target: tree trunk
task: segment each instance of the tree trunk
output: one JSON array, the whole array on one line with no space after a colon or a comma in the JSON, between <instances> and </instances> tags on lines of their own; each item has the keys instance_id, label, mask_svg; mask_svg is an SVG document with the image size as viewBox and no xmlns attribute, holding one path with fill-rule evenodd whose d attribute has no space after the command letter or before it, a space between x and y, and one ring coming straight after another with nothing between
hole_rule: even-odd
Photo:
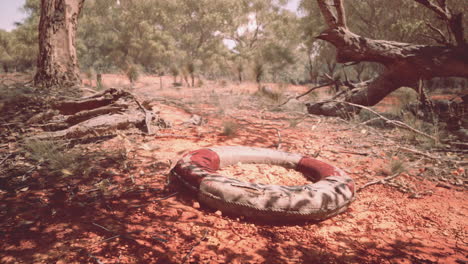
<instances>
[{"instance_id":1,"label":"tree trunk","mask_svg":"<svg viewBox=\"0 0 468 264\"><path fill-rule=\"evenodd\" d=\"M84 0L41 0L41 16L39 26L39 53L37 63L37 71L34 79L35 85L46 88L55 87L72 87L80 84L81 82L77 60L75 44L78 17L83 6Z\"/></svg>"},{"instance_id":2,"label":"tree trunk","mask_svg":"<svg viewBox=\"0 0 468 264\"><path fill-rule=\"evenodd\" d=\"M241 84L243 80L242 75L242 71L240 70L238 70L238 80L240 84Z\"/></svg>"},{"instance_id":3,"label":"tree trunk","mask_svg":"<svg viewBox=\"0 0 468 264\"><path fill-rule=\"evenodd\" d=\"M416 88L419 80L426 80L436 77L468 77L468 47L466 43L462 42L455 45L438 46L420 45L390 41L369 39L355 34L347 29L342 0L335 0L333 7L327 4L325 0L317 0L328 27L318 38L333 44L337 50L337 62L341 63L350 62L376 62L384 65L385 69L381 75L366 85L355 88L330 100L311 104L307 104L308 112L314 114L333 116L341 115L352 109L360 111L338 101L343 101L366 106L374 106L390 93L403 86ZM337 9L332 12L332 8Z\"/></svg>"}]
</instances>

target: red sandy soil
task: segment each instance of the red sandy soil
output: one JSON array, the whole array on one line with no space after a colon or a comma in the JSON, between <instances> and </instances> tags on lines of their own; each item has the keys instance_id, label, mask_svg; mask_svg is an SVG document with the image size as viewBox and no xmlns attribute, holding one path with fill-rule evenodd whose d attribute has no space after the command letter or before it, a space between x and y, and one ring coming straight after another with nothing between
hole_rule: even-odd
<instances>
[{"instance_id":1,"label":"red sandy soil","mask_svg":"<svg viewBox=\"0 0 468 264\"><path fill-rule=\"evenodd\" d=\"M466 173L463 168L451 167L443 168L442 174L434 175L434 168L446 165L409 153L398 152L396 146L403 143L401 132L393 129L380 130L335 118L311 117L292 112L264 111L248 98L257 88L249 82L241 85L205 81L203 87L191 88L187 87L173 88L170 77L164 77L164 88L159 90L159 78L145 77L139 80L132 92L142 99L152 100L151 105L160 112L161 117L172 122L172 128L160 129L156 135L148 136L138 134L122 135L105 141L80 145L84 157L102 150L112 154L92 160L88 165L92 172L86 177L49 178L47 172L33 171L23 185L15 185L14 189L0 186L0 263L467 263L468 259L468 197L466 193ZM199 204L193 194L175 184L166 189L167 173L180 156L187 151L217 145L240 145L276 148L279 139L276 129L280 129L281 150L311 155L342 168L353 177L359 186L373 180L388 176L391 161L399 159L410 168L392 181L392 186L379 184L363 189L346 212L330 219L317 223L265 223L237 216L228 216ZM259 165L237 165L226 169L223 173L249 181L292 185L306 183L301 175L282 168ZM105 86L124 86L129 85L122 76L104 75ZM447 181L455 176L462 178L461 187L448 184L436 186L437 182L428 179L435 178ZM223 122L228 120L238 124L236 132L230 136L223 135ZM184 123L193 114L201 115L206 122L198 127ZM305 91L307 87L291 86L286 90L292 94ZM300 120L293 124L292 119Z\"/></svg>"}]
</instances>

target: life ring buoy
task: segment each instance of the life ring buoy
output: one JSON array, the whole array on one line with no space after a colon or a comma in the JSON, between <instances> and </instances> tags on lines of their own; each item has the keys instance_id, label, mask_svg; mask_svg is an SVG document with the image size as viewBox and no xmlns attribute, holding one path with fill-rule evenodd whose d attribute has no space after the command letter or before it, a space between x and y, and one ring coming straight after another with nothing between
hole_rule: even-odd
<instances>
[{"instance_id":1,"label":"life ring buoy","mask_svg":"<svg viewBox=\"0 0 468 264\"><path fill-rule=\"evenodd\" d=\"M355 195L354 181L341 169L310 157L270 149L238 146L223 146L196 150L188 153L180 159L170 172L185 185L197 193L199 201L213 208L220 210L225 213L245 216L257 219L272 220L313 220L320 221L345 211L353 200ZM249 163L277 165L294 169L302 173L314 183L300 186L284 186L242 182L236 179L224 177L216 172L219 168L239 163Z\"/></svg>"}]
</instances>

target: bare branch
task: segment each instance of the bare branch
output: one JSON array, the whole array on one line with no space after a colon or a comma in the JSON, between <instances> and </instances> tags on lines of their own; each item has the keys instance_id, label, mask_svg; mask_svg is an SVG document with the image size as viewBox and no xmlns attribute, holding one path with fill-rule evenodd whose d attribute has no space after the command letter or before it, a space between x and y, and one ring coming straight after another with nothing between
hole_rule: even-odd
<instances>
[{"instance_id":1,"label":"bare branch","mask_svg":"<svg viewBox=\"0 0 468 264\"><path fill-rule=\"evenodd\" d=\"M368 107L357 104L352 104L354 103L335 101L338 103L343 103L351 106L356 107L367 110L368 111L376 115L380 118L386 121L387 123L392 124L397 127L399 127L413 132L417 134L431 139L435 141L436 142L438 142L438 139L434 137L416 129L408 125L407 124L397 120L392 120L385 117L373 110Z\"/></svg>"},{"instance_id":2,"label":"bare branch","mask_svg":"<svg viewBox=\"0 0 468 264\"><path fill-rule=\"evenodd\" d=\"M463 17L463 13L452 14L452 13L449 9L446 4L446 0L437 0L438 5L437 5L429 0L413 0L423 5L428 8L434 12L438 15L440 19L444 20L447 25L449 32L453 35L458 46L463 46L467 44L464 38ZM432 27L430 28L435 30Z\"/></svg>"},{"instance_id":3,"label":"bare branch","mask_svg":"<svg viewBox=\"0 0 468 264\"><path fill-rule=\"evenodd\" d=\"M439 28L437 28L428 22L426 22L426 25L431 29L437 33L441 38L442 39L433 38L438 42L442 44L450 44L450 42L444 34Z\"/></svg>"},{"instance_id":4,"label":"bare branch","mask_svg":"<svg viewBox=\"0 0 468 264\"><path fill-rule=\"evenodd\" d=\"M435 4L428 0L413 0L425 6L434 12L442 19L448 21L449 19L449 13L447 12L439 6Z\"/></svg>"},{"instance_id":5,"label":"bare branch","mask_svg":"<svg viewBox=\"0 0 468 264\"><path fill-rule=\"evenodd\" d=\"M333 14L331 5L327 4L327 0L317 0L318 4L322 14L324 17L327 24L329 28L336 28L340 25L338 25L338 21L334 14Z\"/></svg>"},{"instance_id":6,"label":"bare branch","mask_svg":"<svg viewBox=\"0 0 468 264\"><path fill-rule=\"evenodd\" d=\"M338 26L344 27L347 28L345 11L343 3L343 0L334 0L334 4L336 9L338 20Z\"/></svg>"},{"instance_id":7,"label":"bare branch","mask_svg":"<svg viewBox=\"0 0 468 264\"><path fill-rule=\"evenodd\" d=\"M439 5L443 10L447 10L446 0L437 0Z\"/></svg>"},{"instance_id":8,"label":"bare branch","mask_svg":"<svg viewBox=\"0 0 468 264\"><path fill-rule=\"evenodd\" d=\"M379 184L385 184L389 181L401 175L401 173L397 173L392 175L391 175L384 178L372 181L369 182L360 187L356 192L359 192L363 190L363 189L368 187L372 185Z\"/></svg>"},{"instance_id":9,"label":"bare branch","mask_svg":"<svg viewBox=\"0 0 468 264\"><path fill-rule=\"evenodd\" d=\"M278 105L271 109L276 109L282 106L287 104L290 100L295 99L297 100L303 97L308 94L309 94L317 89L329 86L333 84L334 84L334 82L330 82L322 85L319 85L309 89L309 90L297 96L292 96L286 99L286 101Z\"/></svg>"}]
</instances>

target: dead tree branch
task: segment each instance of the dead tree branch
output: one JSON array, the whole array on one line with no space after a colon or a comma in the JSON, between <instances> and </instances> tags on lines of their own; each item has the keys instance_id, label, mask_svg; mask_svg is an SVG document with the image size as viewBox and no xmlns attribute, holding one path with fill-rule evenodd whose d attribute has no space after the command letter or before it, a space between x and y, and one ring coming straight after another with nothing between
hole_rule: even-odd
<instances>
[{"instance_id":1,"label":"dead tree branch","mask_svg":"<svg viewBox=\"0 0 468 264\"><path fill-rule=\"evenodd\" d=\"M346 21L345 10L343 4L343 0L334 0L334 5L337 13L337 17L338 21L337 22L337 26L347 28Z\"/></svg>"},{"instance_id":2,"label":"dead tree branch","mask_svg":"<svg viewBox=\"0 0 468 264\"><path fill-rule=\"evenodd\" d=\"M428 22L426 22L426 25L432 30L440 36L440 39L433 37L439 44L449 45L450 43L450 42L442 31L438 28L437 28Z\"/></svg>"},{"instance_id":3,"label":"dead tree branch","mask_svg":"<svg viewBox=\"0 0 468 264\"><path fill-rule=\"evenodd\" d=\"M371 181L365 184L359 188L358 188L356 192L359 192L363 190L363 189L376 184L385 184L389 181L401 175L401 173L398 173L391 175L382 179L378 179L378 180Z\"/></svg>"},{"instance_id":4,"label":"dead tree branch","mask_svg":"<svg viewBox=\"0 0 468 264\"><path fill-rule=\"evenodd\" d=\"M278 105L273 108L274 109L278 108L287 104L290 100L295 99L297 100L309 94L313 91L317 90L317 89L329 86L333 84L334 84L334 82L331 82L311 88L305 92L297 96L293 96L286 99L286 101Z\"/></svg>"},{"instance_id":5,"label":"dead tree branch","mask_svg":"<svg viewBox=\"0 0 468 264\"><path fill-rule=\"evenodd\" d=\"M429 0L413 0L426 7L432 11L442 20L446 23L450 33L452 34L456 42L456 46L462 47L466 46L466 40L464 39L463 16L462 12L454 14L451 11L447 6L445 0L438 0L436 4Z\"/></svg>"},{"instance_id":6,"label":"dead tree branch","mask_svg":"<svg viewBox=\"0 0 468 264\"><path fill-rule=\"evenodd\" d=\"M336 47L336 59L337 63L361 62L373 62L381 64L385 67L382 73L367 85L348 93L343 93L339 100L367 106L372 106L378 103L390 93L403 86L415 87L420 79L426 80L436 77L468 77L468 50L463 33L463 13L454 14L443 0L438 1L428 0L414 0L433 11L447 24L450 34L446 35L447 42L451 41L448 37L454 37L457 45L422 45L392 41L371 39L356 34L350 31L346 26L343 0L335 0L330 4L331 0L316 0L323 16L327 27L317 38L328 42ZM339 103L320 102L307 106L309 113L330 116L339 116L351 108Z\"/></svg>"},{"instance_id":7,"label":"dead tree branch","mask_svg":"<svg viewBox=\"0 0 468 264\"><path fill-rule=\"evenodd\" d=\"M396 120L391 120L385 117L373 110L368 107L367 107L360 105L347 102L342 102L336 101L334 102L342 103L355 107L361 108L366 110L376 115L381 119L385 120L388 123L404 129L408 130L417 134L431 139L435 141L437 143L438 139L434 137L416 129L410 126L403 122Z\"/></svg>"}]
</instances>

